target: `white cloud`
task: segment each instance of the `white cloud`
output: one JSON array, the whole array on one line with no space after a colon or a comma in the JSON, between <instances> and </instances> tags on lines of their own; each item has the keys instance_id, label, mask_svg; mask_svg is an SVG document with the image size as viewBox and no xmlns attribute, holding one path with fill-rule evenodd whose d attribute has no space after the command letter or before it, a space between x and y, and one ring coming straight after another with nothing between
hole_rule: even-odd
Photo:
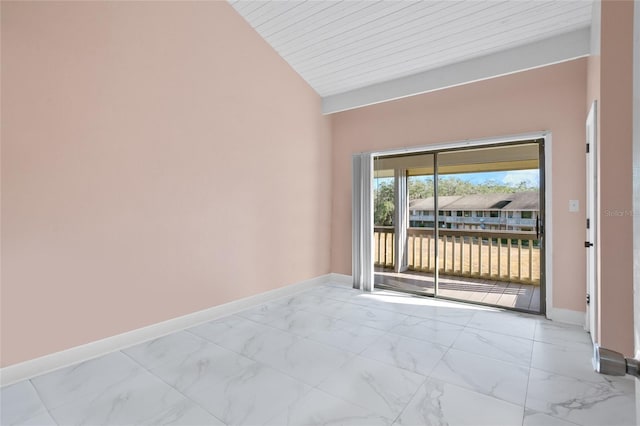
<instances>
[{"instance_id":1,"label":"white cloud","mask_svg":"<svg viewBox=\"0 0 640 426\"><path fill-rule=\"evenodd\" d=\"M518 170L516 171L509 171L503 179L503 183L510 185L518 185L522 182L526 182L530 186L539 187L539 170Z\"/></svg>"}]
</instances>

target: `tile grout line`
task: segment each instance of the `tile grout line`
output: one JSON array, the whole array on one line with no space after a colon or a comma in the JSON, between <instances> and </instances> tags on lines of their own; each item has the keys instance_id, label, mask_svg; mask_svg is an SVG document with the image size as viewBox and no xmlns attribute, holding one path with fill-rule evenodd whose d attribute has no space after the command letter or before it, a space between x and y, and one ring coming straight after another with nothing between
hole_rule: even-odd
<instances>
[{"instance_id":1,"label":"tile grout line","mask_svg":"<svg viewBox=\"0 0 640 426\"><path fill-rule=\"evenodd\" d=\"M439 362L429 375L428 377L435 379L441 382L446 383L463 388L476 393L510 404L518 406L518 404L490 394L458 384L453 383L446 380L433 377L433 372L451 350L459 351L475 357L485 358L494 361L504 363L517 368L527 368L522 365L514 364L508 361L501 360L491 357L466 351L458 348L453 348L456 342L467 327L466 325L460 334L449 347ZM525 392L525 402L522 403L523 412L524 414L524 407L526 400L526 390ZM472 328L472 330L477 330L479 329Z\"/></svg>"},{"instance_id":2,"label":"tile grout line","mask_svg":"<svg viewBox=\"0 0 640 426\"><path fill-rule=\"evenodd\" d=\"M315 386L309 384L277 368L268 365L261 361L255 359L246 355L235 350L224 347L213 341L212 341L207 338L197 335L187 330L184 330L203 340L208 343L216 346L224 350L232 353L238 356L245 358L250 361L277 372L286 376L289 378L301 383L306 386L314 388ZM275 330L286 333L290 334L294 337L298 339L303 339L303 338L292 333L281 330L274 327L270 327Z\"/></svg>"},{"instance_id":3,"label":"tile grout line","mask_svg":"<svg viewBox=\"0 0 640 426\"><path fill-rule=\"evenodd\" d=\"M426 384L430 377L428 374L425 378L416 389L416 391L412 393L406 404L404 406L399 412L398 414L393 420L391 424L394 425L399 420L402 415L406 410L413 400L414 398L421 390Z\"/></svg>"},{"instance_id":4,"label":"tile grout line","mask_svg":"<svg viewBox=\"0 0 640 426\"><path fill-rule=\"evenodd\" d=\"M369 327L382 332L382 335L377 338L367 346L358 352L353 353L340 349L344 352L348 352L351 357L337 369L333 371L312 388L318 391L322 392L332 397L358 407L374 415L383 418L387 418L374 412L369 408L357 402L347 400L340 396L327 392L319 387L328 380L332 374L357 357L361 357L365 359L416 374L424 377L424 379L411 396L404 407L394 419L388 419L393 420L391 424L395 422L420 388L427 381L427 376L420 373L397 366L368 357L362 354L369 348L378 341L390 334L398 337L389 330L381 329L344 319L340 317L331 317L337 320L346 322L359 327ZM349 302L344 300L339 300L340 302L345 303L359 307L364 307L371 309L374 307ZM397 311L380 309L388 312L397 313ZM313 313L302 308L303 311ZM312 338L307 340L315 341ZM419 341L423 342L418 339L413 339Z\"/></svg>"},{"instance_id":5,"label":"tile grout line","mask_svg":"<svg viewBox=\"0 0 640 426\"><path fill-rule=\"evenodd\" d=\"M343 364L337 369L329 374L314 387L315 390L322 392L332 397L352 405L360 408L373 415L384 419L388 419L387 417L377 414L368 407L366 407L358 402L351 401L346 399L341 396L330 393L320 388L320 386L328 380L331 376L331 375L340 370L343 366L352 361L357 357L361 357L368 360L400 369L416 374L424 376L422 374L386 363L362 355L365 351L378 341L389 334L389 331L373 328L376 330L381 331L384 333L357 353L348 353L352 356ZM341 319L342 318L336 318L339 320L344 321L357 326L364 326L364 325ZM394 420L390 423L393 424L406 406L405 406L396 417L397 418L388 420ZM411 400L410 398L406 405L408 405ZM422 385L423 381L418 388Z\"/></svg>"},{"instance_id":6,"label":"tile grout line","mask_svg":"<svg viewBox=\"0 0 640 426\"><path fill-rule=\"evenodd\" d=\"M223 421L204 407L194 400L175 387L171 384L167 382L162 378L154 373L144 365L140 362L123 351L122 350L118 352L120 352L138 365L144 370L174 390L181 395L188 401L192 403L200 408L215 418L223 424L227 426L227 423Z\"/></svg>"},{"instance_id":7,"label":"tile grout line","mask_svg":"<svg viewBox=\"0 0 640 426\"><path fill-rule=\"evenodd\" d=\"M319 386L323 383L333 374L354 358L360 354L346 351L321 342L317 342L313 340L266 324L262 324L247 318L239 317L259 325L265 326L284 333L291 334L295 339L306 340L335 350L339 350L347 355L347 359L334 370L333 370L317 384L312 385L304 381L297 377L291 375L290 373L268 365L263 362L231 349L222 346L217 343L206 338L198 335L188 330L184 330L198 338L223 349L245 358L255 363L284 375L291 379L300 383L312 390L317 390L348 403L359 407L374 414L371 410L358 404L349 401L343 398L320 389ZM286 408L287 409L301 398L306 396L307 392L299 398L289 404Z\"/></svg>"},{"instance_id":8,"label":"tile grout line","mask_svg":"<svg viewBox=\"0 0 640 426\"><path fill-rule=\"evenodd\" d=\"M394 420L392 424L395 424L406 410L413 399L418 393L426 384L430 379L435 379L432 375L434 371L442 361L449 352L453 346L453 345L459 336L459 334L449 346L445 346L446 348L440 359L436 364L431 370L429 374L427 374L424 381L420 384L407 403L398 415ZM442 381L440 382L447 383Z\"/></svg>"},{"instance_id":9,"label":"tile grout line","mask_svg":"<svg viewBox=\"0 0 640 426\"><path fill-rule=\"evenodd\" d=\"M348 400L338 395L333 394L318 387L328 380L331 375L336 372L332 372L316 386L314 388L319 391L352 405L356 406L378 417L391 420L393 420L382 415L378 414L374 412L369 408L362 405L358 402ZM425 382L426 384L427 376L409 370L403 369L404 370L424 377L424 380L421 382L416 391L416 393ZM401 369L402 368L385 363L371 358L363 357L364 359L396 368ZM393 424L406 407L406 404L394 420L390 423ZM350 362L354 358L360 356L360 354L356 354L352 359L346 362ZM415 394L415 392L408 401L407 404L408 405Z\"/></svg>"},{"instance_id":10,"label":"tile grout line","mask_svg":"<svg viewBox=\"0 0 640 426\"><path fill-rule=\"evenodd\" d=\"M360 355L360 352L353 352L345 350L342 348L328 344L324 342L313 339L306 335L297 334L297 333L277 327L269 323L262 323L250 318L245 317L237 314L233 314L225 317L221 317L220 319L236 316L244 320L281 332L290 334L295 338L301 340L305 340L325 347L334 350L343 352L351 357L351 355ZM387 333L387 331L373 327L367 326L343 319L343 318L313 311L309 311L304 308L293 309L295 313L303 312L304 313L323 316L335 321L343 321L358 327L367 327L380 332ZM187 329L182 331L186 331L195 336L222 347L217 343L196 334ZM257 362L261 362L246 355L231 349L223 348ZM300 379L290 376L295 379L300 381ZM341 327L340 330L347 330ZM280 370L274 368L275 370L280 371ZM267 365L265 364L267 367L272 368Z\"/></svg>"},{"instance_id":11,"label":"tile grout line","mask_svg":"<svg viewBox=\"0 0 640 426\"><path fill-rule=\"evenodd\" d=\"M304 336L300 336L290 332L289 333L297 337L335 349L342 351L348 355L348 359L338 367L321 380L315 385L310 385L295 377L291 376L287 373L269 366L259 361L248 358L253 361L264 365L290 377L302 383L310 388L309 392L307 392L299 398L287 405L284 410L273 416L270 420L277 418L282 413L288 410L301 399L313 390L326 394L333 398L341 401L345 403L359 408L372 415L382 418L387 418L374 412L369 408L357 402L351 401L339 396L324 390L320 386L328 380L331 376L333 374L357 357L361 356L362 352L366 351L367 347L358 352L350 352L321 342L317 342ZM370 346L378 340L388 333L385 333L369 345ZM297 311L303 311L309 313L314 313L316 312L307 311L303 308ZM335 317L331 317L332 319L336 320L345 321L341 318ZM346 321L353 325L361 326L361 324L354 323ZM272 326L271 327L280 331L285 331ZM339 300L340 302L344 302L343 300ZM381 361L371 360L374 361L379 362ZM383 330L375 329L381 331Z\"/></svg>"},{"instance_id":12,"label":"tile grout line","mask_svg":"<svg viewBox=\"0 0 640 426\"><path fill-rule=\"evenodd\" d=\"M129 377L125 377L113 383L109 384L98 390L84 394L75 399L64 402L51 408L50 408L43 402L43 405L50 416L54 423L58 424L58 423L52 414L52 412L61 408L69 406L84 398L89 397L93 399L97 398L113 387L126 382ZM84 364L100 358L100 357L67 366L49 373L48 373L28 379L29 383L34 379L68 368L72 368L74 369ZM37 388L34 383L31 383L41 401L43 400ZM104 355L103 356L109 356L122 351L118 350ZM135 365L136 369L133 371L136 375L141 370Z\"/></svg>"},{"instance_id":13,"label":"tile grout line","mask_svg":"<svg viewBox=\"0 0 640 426\"><path fill-rule=\"evenodd\" d=\"M59 424L54 417L51 412L51 411L47 405L45 404L40 392L32 381L31 377L30 379L25 380L33 387L39 400L41 404L45 411L54 422L54 423L58 425ZM34 415L25 419L25 420L29 420L31 418L36 416Z\"/></svg>"},{"instance_id":14,"label":"tile grout line","mask_svg":"<svg viewBox=\"0 0 640 426\"><path fill-rule=\"evenodd\" d=\"M531 352L527 377L527 383L525 393L525 397L523 403L522 425L524 426L524 422L526 417L527 406L527 402L528 396L531 377L531 372L533 360L533 353L535 345L535 336L539 325L536 321L533 336L531 340L532 344L531 345Z\"/></svg>"},{"instance_id":15,"label":"tile grout line","mask_svg":"<svg viewBox=\"0 0 640 426\"><path fill-rule=\"evenodd\" d=\"M524 409L523 416L523 426L525 421L527 407L526 404L528 396L531 373L533 369L539 370L548 374L552 374L568 378L582 382L586 382L586 381L576 377L565 375L560 374L546 370L542 368L534 367L533 364L533 352L534 346L536 342L540 343L551 344L555 346L562 347L564 346L558 344L536 340L535 341L535 336L540 325L540 323L536 323L536 325L533 342L532 348L531 363L529 370L529 374L527 384L527 388L526 392ZM577 425L577 424L569 420L562 418L556 416L552 414L540 412L540 413L548 416L568 423Z\"/></svg>"}]
</instances>

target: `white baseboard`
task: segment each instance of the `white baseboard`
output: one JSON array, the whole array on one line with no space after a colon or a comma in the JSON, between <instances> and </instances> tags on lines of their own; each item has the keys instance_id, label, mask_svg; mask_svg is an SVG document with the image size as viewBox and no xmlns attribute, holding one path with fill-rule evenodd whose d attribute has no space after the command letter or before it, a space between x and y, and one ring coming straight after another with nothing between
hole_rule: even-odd
<instances>
[{"instance_id":1,"label":"white baseboard","mask_svg":"<svg viewBox=\"0 0 640 426\"><path fill-rule=\"evenodd\" d=\"M155 339L187 328L250 308L266 302L285 297L316 286L344 282L342 277L334 277L335 273L321 276L283 287L223 304L141 328L61 351L9 366L0 369L0 385L5 386L55 370L88 360L147 341Z\"/></svg>"},{"instance_id":2,"label":"white baseboard","mask_svg":"<svg viewBox=\"0 0 640 426\"><path fill-rule=\"evenodd\" d=\"M554 321L561 323L584 326L585 324L585 312L571 310L558 308L551 308L547 310L547 318Z\"/></svg>"}]
</instances>

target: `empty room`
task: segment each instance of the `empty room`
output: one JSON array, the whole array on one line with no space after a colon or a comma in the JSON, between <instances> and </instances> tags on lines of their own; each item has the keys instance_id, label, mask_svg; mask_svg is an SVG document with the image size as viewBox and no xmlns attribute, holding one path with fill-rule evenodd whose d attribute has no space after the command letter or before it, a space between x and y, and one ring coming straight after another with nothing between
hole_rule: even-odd
<instances>
[{"instance_id":1,"label":"empty room","mask_svg":"<svg viewBox=\"0 0 640 426\"><path fill-rule=\"evenodd\" d=\"M30 1L0 1L0 425L558 425L640 425L640 2L632 0L428 0Z\"/></svg>"}]
</instances>

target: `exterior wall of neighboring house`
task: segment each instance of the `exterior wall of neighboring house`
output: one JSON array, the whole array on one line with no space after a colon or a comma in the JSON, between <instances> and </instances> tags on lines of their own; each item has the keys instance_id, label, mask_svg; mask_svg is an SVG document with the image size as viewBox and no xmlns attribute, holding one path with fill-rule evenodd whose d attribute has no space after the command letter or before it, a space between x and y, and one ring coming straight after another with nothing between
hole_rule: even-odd
<instances>
[{"instance_id":1,"label":"exterior wall of neighboring house","mask_svg":"<svg viewBox=\"0 0 640 426\"><path fill-rule=\"evenodd\" d=\"M443 208L438 216L438 220L442 226L452 229L471 229L496 230L532 231L535 226L536 219L538 218L538 211L504 210L452 210ZM435 219L433 210L410 210L409 217L411 227L433 227Z\"/></svg>"},{"instance_id":2,"label":"exterior wall of neighboring house","mask_svg":"<svg viewBox=\"0 0 640 426\"><path fill-rule=\"evenodd\" d=\"M438 222L441 227L451 229L509 230L516 231L533 231L536 226L536 221L539 215L539 191L529 191L527 192L478 194L455 196L446 196L438 197ZM410 226L421 227L433 227L435 222L434 211L434 197L422 199L409 200L409 214Z\"/></svg>"}]
</instances>

